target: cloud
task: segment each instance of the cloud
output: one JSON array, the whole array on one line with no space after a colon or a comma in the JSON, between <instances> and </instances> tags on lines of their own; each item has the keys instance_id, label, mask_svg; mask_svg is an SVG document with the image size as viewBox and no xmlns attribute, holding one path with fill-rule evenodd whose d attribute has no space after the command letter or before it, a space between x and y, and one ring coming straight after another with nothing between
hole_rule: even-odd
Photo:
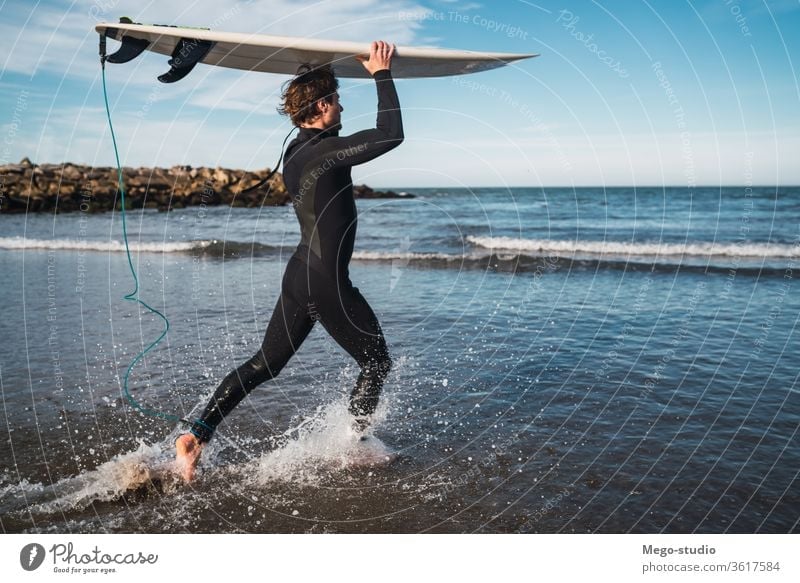
<instances>
[{"instance_id":1,"label":"cloud","mask_svg":"<svg viewBox=\"0 0 800 583\"><path fill-rule=\"evenodd\" d=\"M33 75L40 71L55 71L64 74L76 63L86 63L87 59L83 58L81 52L90 33L85 14L64 12L53 7L38 5L24 5L28 12L18 5L4 8L2 21L0 21L0 53L6 56L3 66L3 77L9 72ZM97 68L96 48L92 60L92 73Z\"/></svg>"},{"instance_id":2,"label":"cloud","mask_svg":"<svg viewBox=\"0 0 800 583\"><path fill-rule=\"evenodd\" d=\"M0 54L5 54L4 71L24 74L49 73L71 78L93 78L98 67L97 42L94 25L100 22L116 22L119 14L130 15L136 22L204 26L213 25L213 29L261 34L337 39L368 42L382 37L397 44L412 43L423 24L417 19L406 20L399 17L403 13L425 13L428 9L406 0L363 0L297 1L279 0L267 2L222 0L199 0L188 4L166 3L149 3L143 6L139 1L78 0L71 3L42 4L3 6L0 27ZM148 84L154 81L152 75L167 71L166 58L145 54L136 61L145 63L146 75L140 70L128 79L129 83ZM117 42L111 41L110 52ZM132 63L124 66L132 70Z\"/></svg>"},{"instance_id":3,"label":"cloud","mask_svg":"<svg viewBox=\"0 0 800 583\"><path fill-rule=\"evenodd\" d=\"M50 4L4 7L0 24L0 52L5 55L4 86L10 73L51 78L50 83L99 82L99 63L94 25L100 21L115 22L118 14L127 14L137 22L191 25L210 25L216 30L362 41L366 43L377 38L384 38L397 44L412 43L417 32L422 26L421 21L402 19L401 14L425 14L428 9L407 0L265 1L201 0L188 4L166 3L141 3L128 0L80 0L70 3L60 1ZM256 115L273 115L278 102L280 86L286 77L229 70L222 68L199 65L188 77L179 82L157 90L159 97L199 108L250 112ZM131 90L152 92L159 83L155 78L168 70L167 57L146 53L130 63L107 66L107 76L116 91L132 96ZM64 98L72 102L80 96L73 91L59 95L56 90L52 97L55 110ZM113 52L119 43L109 40L108 52ZM96 85L87 83L86 91L96 91Z\"/></svg>"},{"instance_id":4,"label":"cloud","mask_svg":"<svg viewBox=\"0 0 800 583\"><path fill-rule=\"evenodd\" d=\"M467 10L471 10L480 8L484 7L482 5L476 2L468 2L461 4L462 0L438 0L439 3L444 3L449 9L455 8L466 11ZM459 4L459 7L454 5Z\"/></svg>"},{"instance_id":5,"label":"cloud","mask_svg":"<svg viewBox=\"0 0 800 583\"><path fill-rule=\"evenodd\" d=\"M17 134L10 157L29 155L43 161L68 159L90 161L105 127L105 111L74 107L76 103L97 103L100 81L97 36L93 27L99 22L116 22L119 15L128 15L136 22L206 26L225 31L362 41L366 44L379 37L400 44L411 44L423 24L417 20L402 20L401 13L424 14L428 9L409 0L261 1L200 0L190 3L142 3L130 0L59 0L47 3L0 5L0 54L5 54L2 93L6 106L23 89L29 96L23 131ZM161 144L168 132L173 142L189 140L199 126L215 136L213 140L204 137L203 144L215 141L215 146L194 144L189 148L206 163L218 153L219 140L226 142L232 131L213 116L204 120L202 110L237 112L259 117L276 115L281 85L287 77L198 65L188 77L175 84L163 85L155 78L168 70L167 57L148 53L124 65L109 64L106 69L110 101L121 131L135 130L140 137L128 153L135 164L154 163L152 143ZM159 120L146 110L156 103L174 105L173 118L180 121ZM186 150L167 145L160 149L161 159L186 160ZM140 119L137 128L125 127L125 109L130 113L147 113L148 128ZM264 140L263 129L259 138L236 150L238 154L251 151ZM117 41L109 41L109 53L117 49Z\"/></svg>"},{"instance_id":6,"label":"cloud","mask_svg":"<svg viewBox=\"0 0 800 583\"><path fill-rule=\"evenodd\" d=\"M255 116L268 115L277 115L276 108L280 100L281 85L286 81L286 77L271 75L261 75L244 72L233 75L218 75L211 72L207 77L202 79L196 91L192 92L188 101L190 105L216 111L221 110L228 110L246 112Z\"/></svg>"}]
</instances>

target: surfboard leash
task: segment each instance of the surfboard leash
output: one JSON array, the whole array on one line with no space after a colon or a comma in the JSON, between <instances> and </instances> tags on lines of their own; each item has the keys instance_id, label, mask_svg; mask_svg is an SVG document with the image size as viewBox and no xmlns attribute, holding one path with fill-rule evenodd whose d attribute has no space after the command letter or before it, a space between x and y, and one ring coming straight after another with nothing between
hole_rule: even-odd
<instances>
[{"instance_id":1,"label":"surfboard leash","mask_svg":"<svg viewBox=\"0 0 800 583\"><path fill-rule=\"evenodd\" d=\"M268 173L266 177L255 184L245 189L240 190L238 194L245 194L259 189L264 185L269 183L269 181L277 171L282 161L286 144L289 138L296 128L294 125L288 134L287 134L282 143L280 156L272 171ZM270 184L268 187L268 192L272 189Z\"/></svg>"},{"instance_id":2,"label":"surfboard leash","mask_svg":"<svg viewBox=\"0 0 800 583\"><path fill-rule=\"evenodd\" d=\"M143 415L174 423L182 423L191 429L196 424L186 418L143 407L132 395L128 387L128 381L131 370L142 357L156 346L166 335L169 328L169 321L163 314L137 297L139 288L138 279L131 257L127 233L125 206L125 191L123 174L114 130L110 110L105 73L106 51L106 35L100 33L99 51L102 75L103 94L108 123L117 165L118 187L121 197L121 207L123 234L128 262L135 286L132 292L124 296L124 300L137 302L153 313L159 316L164 322L165 328L158 338L136 356L127 369L124 376L123 389L124 394L129 403ZM283 147L294 129L293 127L284 140L281 150L281 155L273 171L259 183L239 192L250 192L266 184L275 173L283 157ZM220 435L218 430L214 428L213 433L239 451L246 454L236 442L224 435ZM201 420L197 418L197 423L206 428L211 429Z\"/></svg>"},{"instance_id":3,"label":"surfboard leash","mask_svg":"<svg viewBox=\"0 0 800 583\"><path fill-rule=\"evenodd\" d=\"M114 130L110 112L105 74L106 50L106 35L101 33L99 50L100 56L104 102L117 166L118 188L121 198L121 210L123 235L129 267L134 280L134 290L123 297L124 300L139 303L152 313L160 317L164 323L164 329L159 337L136 356L126 370L123 383L123 392L128 402L137 410L144 415L170 422L183 423L191 427L192 422L179 416L165 413L144 407L134 398L129 389L128 384L130 372L139 360L165 337L169 328L169 320L159 311L138 298L139 286L138 278L132 261L127 233L125 205L125 190L123 174Z\"/></svg>"}]
</instances>

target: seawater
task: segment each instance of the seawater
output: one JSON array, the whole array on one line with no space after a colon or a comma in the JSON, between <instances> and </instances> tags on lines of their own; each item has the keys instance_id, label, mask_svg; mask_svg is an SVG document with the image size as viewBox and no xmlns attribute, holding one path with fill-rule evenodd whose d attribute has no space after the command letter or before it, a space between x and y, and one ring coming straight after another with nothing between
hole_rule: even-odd
<instances>
[{"instance_id":1,"label":"seawater","mask_svg":"<svg viewBox=\"0 0 800 583\"><path fill-rule=\"evenodd\" d=\"M279 377L256 388L225 421L203 458L201 475L191 487L180 484L171 468L172 442L182 428L143 416L127 404L121 386L131 361L164 331L161 319L122 297L134 290L118 213L0 216L0 287L3 297L0 435L0 519L4 532L795 532L800 518L798 344L800 253L800 188L410 189L416 198L357 201L360 222L350 276L380 318L396 366L386 384L374 435L401 455L389 467L351 468L343 464L346 400L359 370L318 325ZM147 408L184 416L197 414L224 375L257 351L280 289L281 273L300 236L292 208L197 207L162 213L152 210L129 212L125 221L141 298L170 320L168 335L130 369L129 390Z\"/></svg>"}]
</instances>

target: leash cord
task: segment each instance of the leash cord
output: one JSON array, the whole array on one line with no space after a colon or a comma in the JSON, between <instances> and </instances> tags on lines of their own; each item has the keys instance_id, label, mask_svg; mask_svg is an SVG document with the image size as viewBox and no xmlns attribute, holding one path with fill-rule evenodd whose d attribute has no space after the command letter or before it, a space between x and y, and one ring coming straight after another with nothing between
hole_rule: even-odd
<instances>
[{"instance_id":1,"label":"leash cord","mask_svg":"<svg viewBox=\"0 0 800 583\"><path fill-rule=\"evenodd\" d=\"M153 313L159 316L164 321L164 330L158 338L137 355L128 367L124 375L123 390L125 397L134 408L144 415L169 422L182 423L191 428L194 424L185 418L165 413L144 407L134 398L128 387L128 381L131 370L142 357L156 346L166 335L169 329L169 321L162 313L138 298L139 284L132 260L128 241L125 208L125 191L123 174L114 130L111 117L105 75L106 47L106 36L101 33L99 46L104 100L108 123L117 165L118 185L118 190L121 196L122 228L128 262L135 286L132 292L124 296L124 300L137 302ZM283 156L283 146L281 156L273 171L263 181L241 192L247 192L259 188L264 184L274 175ZM236 442L215 430L214 433L239 451L250 457ZM284 146L291 132L284 139Z\"/></svg>"},{"instance_id":2,"label":"leash cord","mask_svg":"<svg viewBox=\"0 0 800 583\"><path fill-rule=\"evenodd\" d=\"M170 422L180 422L192 426L191 422L181 417L164 413L143 407L131 394L128 385L129 376L131 371L136 364L144 355L155 347L166 335L169 328L169 321L162 313L138 298L139 282L132 261L127 233L125 206L125 191L123 175L116 139L111 117L106 84L105 69L105 35L101 35L100 48L103 92L106 111L117 166L118 182L118 190L121 196L122 228L128 262L135 286L133 291L124 296L125 300L139 303L152 313L157 315L164 321L164 330L158 338L137 355L128 367L124 375L123 390L125 397L134 408L146 416L157 418Z\"/></svg>"}]
</instances>

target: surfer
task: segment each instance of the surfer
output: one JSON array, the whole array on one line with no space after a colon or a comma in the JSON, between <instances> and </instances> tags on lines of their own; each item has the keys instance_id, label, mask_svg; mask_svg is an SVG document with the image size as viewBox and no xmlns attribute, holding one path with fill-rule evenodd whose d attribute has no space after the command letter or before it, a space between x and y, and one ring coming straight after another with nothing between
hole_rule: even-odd
<instances>
[{"instance_id":1,"label":"surfer","mask_svg":"<svg viewBox=\"0 0 800 583\"><path fill-rule=\"evenodd\" d=\"M176 442L176 458L183 478L188 482L193 478L202 448L211 438L217 426L250 391L263 382L278 375L318 321L340 346L354 358L361 369L349 401L353 432L360 436L368 426L392 363L379 322L369 304L349 278L349 263L353 251L357 220L351 175L352 166L367 162L398 146L404 138L399 102L391 73L391 60L396 46L380 40L371 44L369 56L357 57L376 82L378 101L377 127L340 137L342 108L339 102L338 82L330 66L306 67L284 87L280 112L289 117L300 133L286 148L283 178L300 224L301 241L290 258L283 276L280 294L258 352L223 379L200 417L194 421L189 433L180 436Z\"/></svg>"}]
</instances>

